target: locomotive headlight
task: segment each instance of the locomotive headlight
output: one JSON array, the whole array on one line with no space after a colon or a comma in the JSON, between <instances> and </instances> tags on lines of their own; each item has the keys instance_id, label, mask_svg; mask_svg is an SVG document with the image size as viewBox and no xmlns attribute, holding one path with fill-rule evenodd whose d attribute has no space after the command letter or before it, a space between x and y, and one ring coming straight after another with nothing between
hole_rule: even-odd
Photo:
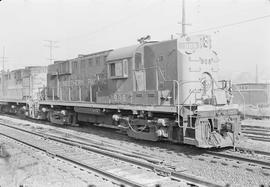
<instances>
[{"instance_id":1,"label":"locomotive headlight","mask_svg":"<svg viewBox=\"0 0 270 187\"><path fill-rule=\"evenodd\" d=\"M211 86L211 81L209 79L203 78L201 80L201 85L202 83L203 90L207 92Z\"/></svg>"},{"instance_id":2,"label":"locomotive headlight","mask_svg":"<svg viewBox=\"0 0 270 187\"><path fill-rule=\"evenodd\" d=\"M15 107L16 106L12 105L11 108L14 109Z\"/></svg>"},{"instance_id":3,"label":"locomotive headlight","mask_svg":"<svg viewBox=\"0 0 270 187\"><path fill-rule=\"evenodd\" d=\"M213 87L212 78L210 74L208 73L203 73L201 78L200 80L202 88L202 96L206 97L210 97L211 95L211 88Z\"/></svg>"},{"instance_id":4,"label":"locomotive headlight","mask_svg":"<svg viewBox=\"0 0 270 187\"><path fill-rule=\"evenodd\" d=\"M203 44L206 49L208 46L208 42L207 38L205 38Z\"/></svg>"},{"instance_id":5,"label":"locomotive headlight","mask_svg":"<svg viewBox=\"0 0 270 187\"><path fill-rule=\"evenodd\" d=\"M47 109L43 107L42 110L42 112L46 112L47 110Z\"/></svg>"}]
</instances>

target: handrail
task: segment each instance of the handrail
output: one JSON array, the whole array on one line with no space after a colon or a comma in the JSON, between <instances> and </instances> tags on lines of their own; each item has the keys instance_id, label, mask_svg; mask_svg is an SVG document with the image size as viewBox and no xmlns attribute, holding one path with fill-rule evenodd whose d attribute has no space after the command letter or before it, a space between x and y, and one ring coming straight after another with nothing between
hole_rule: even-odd
<instances>
[{"instance_id":1,"label":"handrail","mask_svg":"<svg viewBox=\"0 0 270 187\"><path fill-rule=\"evenodd\" d=\"M176 83L177 87L177 105L176 103L177 109L177 119L178 127L180 127L180 113L181 111L179 106L180 104L179 105L180 99L180 84L178 80L167 80L164 75L159 66L150 66L152 67L137 69L139 70L132 70L135 71L150 69L155 68L158 70L159 70L160 73L163 79L163 81L169 82L173 82L173 90L174 102L175 100L175 95L176 95L175 93L176 91L175 86Z\"/></svg>"},{"instance_id":2,"label":"handrail","mask_svg":"<svg viewBox=\"0 0 270 187\"><path fill-rule=\"evenodd\" d=\"M245 99L242 93L239 89L235 87L236 88L236 92L237 90L242 98L244 106L243 107L243 112L244 118L245 120Z\"/></svg>"}]
</instances>

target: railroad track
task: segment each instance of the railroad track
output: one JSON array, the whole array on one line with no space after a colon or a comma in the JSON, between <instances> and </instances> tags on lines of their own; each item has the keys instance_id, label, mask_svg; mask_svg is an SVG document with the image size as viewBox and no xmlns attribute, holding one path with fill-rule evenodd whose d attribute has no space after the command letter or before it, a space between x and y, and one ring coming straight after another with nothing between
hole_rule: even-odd
<instances>
[{"instance_id":1,"label":"railroad track","mask_svg":"<svg viewBox=\"0 0 270 187\"><path fill-rule=\"evenodd\" d=\"M255 126L243 125L242 128L242 132L244 135L246 137L250 139L257 140L257 141L270 142L270 126L269 128L265 127Z\"/></svg>"},{"instance_id":2,"label":"railroad track","mask_svg":"<svg viewBox=\"0 0 270 187\"><path fill-rule=\"evenodd\" d=\"M261 151L247 150L242 151L243 149L240 147L236 148L244 153L236 152L229 150L225 151L224 150L207 151L193 147L187 146L181 146L180 152L178 152L179 148L179 145L174 145L160 142L156 142L154 147L152 148L152 144L148 142L145 142L140 145L150 150L155 149L158 151L167 152L174 152L181 156L186 154L191 155L192 159L194 159L211 163L217 163L226 167L232 167L241 168L248 171L255 172L259 172L266 176L270 176L270 166L269 168L270 159L266 160L259 158L253 156L260 155L264 155L269 158L270 153L265 152ZM60 130L56 129L49 130L42 127L38 127L34 128L29 125L18 124L14 124L16 127L21 126L20 128L29 129L33 129L44 137L48 137L51 139L60 139L60 141L68 141L68 143L72 142L78 146L92 147L107 151L109 151L109 154L114 153L119 153L129 157L141 159L159 166L160 169L166 171L165 167L166 168L175 168L173 162L167 162L159 153L155 154L145 153L131 149L126 144L115 145L110 142L104 141L101 139L96 140L88 137L84 137L79 133L67 131L63 129ZM122 142L130 141L125 138ZM152 166L148 169L154 170ZM253 154L246 154L247 152ZM120 151L124 149L124 152Z\"/></svg>"},{"instance_id":3,"label":"railroad track","mask_svg":"<svg viewBox=\"0 0 270 187\"><path fill-rule=\"evenodd\" d=\"M239 152L232 151L232 149L226 151L222 150L223 151L218 150L214 151L207 151L195 148L196 147L192 147L199 153L201 153L201 155L215 156L215 158L219 157L220 163L221 161L224 166L224 159L228 159L233 160L239 165L240 164L239 161L240 161L242 166L243 162L246 163L246 166L255 166L259 167L263 169L269 170L269 172L262 172L267 175L268 175L270 171L270 158L270 153L261 151L247 150L245 150L245 153L252 153L252 157L256 154L265 155L269 160L263 160L251 158L248 158ZM135 156L146 160L150 162L159 164L160 162L161 161L154 158L153 157L152 159L150 155L143 155L139 153L134 155L134 153L131 155L126 152L122 154L125 154L131 156ZM78 142L85 145L89 145L89 143ZM237 150L243 150L242 148L238 147ZM91 146L96 146L96 143L95 145L91 144ZM223 161L220 160L222 157ZM72 134L71 137L73 136ZM250 169L249 167L248 170Z\"/></svg>"},{"instance_id":4,"label":"railroad track","mask_svg":"<svg viewBox=\"0 0 270 187\"><path fill-rule=\"evenodd\" d=\"M270 158L270 152L267 152L259 150L255 150L241 147L236 147L236 149L235 147L236 151L246 153L253 155L256 154L268 157Z\"/></svg>"},{"instance_id":5,"label":"railroad track","mask_svg":"<svg viewBox=\"0 0 270 187\"><path fill-rule=\"evenodd\" d=\"M245 114L245 116L242 112L242 117L246 116L244 117L246 118L256 120L269 120L270 118L270 116L268 115L257 115Z\"/></svg>"},{"instance_id":6,"label":"railroad track","mask_svg":"<svg viewBox=\"0 0 270 187\"><path fill-rule=\"evenodd\" d=\"M111 181L106 180L101 176L84 168L74 164L68 161L61 159L57 157L53 157L45 152L24 144L8 137L0 135L0 142L5 144L2 144L4 152L0 153L0 159L1 163L0 172L0 186L40 186L47 186L54 183L55 180L59 182L58 184L62 186L90 186L94 184L97 186L117 187L118 185L111 183ZM7 167L3 167L3 159L5 162ZM12 181L8 180L12 177ZM66 180L58 180L61 178ZM45 173L42 171L46 171ZM26 178L23 176L27 176Z\"/></svg>"},{"instance_id":7,"label":"railroad track","mask_svg":"<svg viewBox=\"0 0 270 187\"><path fill-rule=\"evenodd\" d=\"M246 137L253 140L265 142L269 142L270 144L270 137L265 137L250 135L243 135Z\"/></svg>"},{"instance_id":8,"label":"railroad track","mask_svg":"<svg viewBox=\"0 0 270 187\"><path fill-rule=\"evenodd\" d=\"M43 151L52 156L60 158L73 163L97 173L113 183L116 184L128 186L152 186L156 185L165 186L177 186L181 185L192 186L222 186L220 185L209 182L195 176L188 175L182 172L177 172L171 169L167 168L138 159L136 159L117 153L95 147L79 142L73 141L60 137L46 135L35 132L33 132L16 127L0 123L1 132L0 134L7 137L15 140L39 150Z\"/></svg>"},{"instance_id":9,"label":"railroad track","mask_svg":"<svg viewBox=\"0 0 270 187\"><path fill-rule=\"evenodd\" d=\"M270 176L270 157L268 157L268 159L261 160L263 159L255 159L254 160L254 155L248 155L250 156L248 157L244 157L241 153L233 152L232 150L229 150L221 152L213 151L207 151L206 154L213 156L218 159L223 158L227 160L225 161L233 161L232 165L233 164L248 168L246 169L248 170L252 170L252 168L258 168L262 169L263 174ZM253 156L253 158L251 158L252 156Z\"/></svg>"}]
</instances>

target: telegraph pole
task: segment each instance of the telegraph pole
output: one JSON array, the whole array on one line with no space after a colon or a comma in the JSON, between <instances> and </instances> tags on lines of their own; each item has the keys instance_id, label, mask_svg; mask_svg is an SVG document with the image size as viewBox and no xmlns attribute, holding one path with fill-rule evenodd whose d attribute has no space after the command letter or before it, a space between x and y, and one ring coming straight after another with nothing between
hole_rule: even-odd
<instances>
[{"instance_id":1,"label":"telegraph pole","mask_svg":"<svg viewBox=\"0 0 270 187\"><path fill-rule=\"evenodd\" d=\"M185 0L182 0L182 24L181 22L182 28L182 36L185 36L186 34L185 27L186 23L185 16Z\"/></svg>"},{"instance_id":2,"label":"telegraph pole","mask_svg":"<svg viewBox=\"0 0 270 187\"><path fill-rule=\"evenodd\" d=\"M5 66L5 62L7 59L7 57L5 57L5 47L3 47L3 51L2 56L3 54L2 59L2 71L4 71Z\"/></svg>"},{"instance_id":3,"label":"telegraph pole","mask_svg":"<svg viewBox=\"0 0 270 187\"><path fill-rule=\"evenodd\" d=\"M7 59L7 57L5 57L5 47L3 47L2 62L2 96L4 96L4 91L5 85L4 87L5 81L4 83L5 74L4 76L5 72L4 69L5 71L4 67L5 69L5 62Z\"/></svg>"},{"instance_id":4,"label":"telegraph pole","mask_svg":"<svg viewBox=\"0 0 270 187\"><path fill-rule=\"evenodd\" d=\"M190 25L192 24L187 24L186 21L186 16L185 12L186 14L185 9L185 0L182 0L182 13L181 11L182 15L182 21L177 23L180 24L181 24L181 37L187 36L186 35L186 25Z\"/></svg>"},{"instance_id":5,"label":"telegraph pole","mask_svg":"<svg viewBox=\"0 0 270 187\"><path fill-rule=\"evenodd\" d=\"M57 48L60 47L55 44L59 42L57 41L49 40L45 40L45 42L49 42L47 43L49 44L44 46L49 48L50 55L49 60L51 65L52 64L54 59L53 56L53 52L52 54L53 48Z\"/></svg>"},{"instance_id":6,"label":"telegraph pole","mask_svg":"<svg viewBox=\"0 0 270 187\"><path fill-rule=\"evenodd\" d=\"M258 72L258 64L256 64L256 68L255 77L255 82L258 83L259 82L259 78L258 75L259 77Z\"/></svg>"}]
</instances>

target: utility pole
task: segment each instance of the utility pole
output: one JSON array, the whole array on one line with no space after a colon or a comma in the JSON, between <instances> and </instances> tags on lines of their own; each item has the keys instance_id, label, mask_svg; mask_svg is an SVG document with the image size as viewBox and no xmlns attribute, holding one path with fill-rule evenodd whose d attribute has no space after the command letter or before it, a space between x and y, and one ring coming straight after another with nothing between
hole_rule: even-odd
<instances>
[{"instance_id":1,"label":"utility pole","mask_svg":"<svg viewBox=\"0 0 270 187\"><path fill-rule=\"evenodd\" d=\"M255 80L257 84L259 80L258 79L258 64L256 64L256 71L255 74L256 72L255 78L256 76Z\"/></svg>"},{"instance_id":2,"label":"utility pole","mask_svg":"<svg viewBox=\"0 0 270 187\"><path fill-rule=\"evenodd\" d=\"M181 37L187 36L186 35L186 25L190 25L192 24L187 24L186 22L185 7L185 0L182 0L182 13L181 11L182 15L182 21L177 23L181 24Z\"/></svg>"},{"instance_id":3,"label":"utility pole","mask_svg":"<svg viewBox=\"0 0 270 187\"><path fill-rule=\"evenodd\" d=\"M45 42L48 42L48 45L45 45L45 47L48 47L50 52L50 57L49 58L50 64L52 64L54 59L53 57L52 50L53 52L53 48L57 48L60 47L55 44L59 41L47 40L45 40Z\"/></svg>"},{"instance_id":4,"label":"utility pole","mask_svg":"<svg viewBox=\"0 0 270 187\"><path fill-rule=\"evenodd\" d=\"M4 96L4 92L5 84L4 86L5 82L4 80L5 76L5 70L4 72L5 68L4 70L5 66L5 63L7 59L7 57L5 57L5 47L3 47L2 62L2 96Z\"/></svg>"},{"instance_id":5,"label":"utility pole","mask_svg":"<svg viewBox=\"0 0 270 187\"><path fill-rule=\"evenodd\" d=\"M182 36L185 36L186 34L185 27L186 23L185 16L185 0L182 0L182 24L181 22L182 28Z\"/></svg>"},{"instance_id":6,"label":"utility pole","mask_svg":"<svg viewBox=\"0 0 270 187\"><path fill-rule=\"evenodd\" d=\"M3 51L2 56L3 54L2 59L2 71L4 71L5 65L5 61L7 61L7 57L5 57L5 47L3 47Z\"/></svg>"}]
</instances>

